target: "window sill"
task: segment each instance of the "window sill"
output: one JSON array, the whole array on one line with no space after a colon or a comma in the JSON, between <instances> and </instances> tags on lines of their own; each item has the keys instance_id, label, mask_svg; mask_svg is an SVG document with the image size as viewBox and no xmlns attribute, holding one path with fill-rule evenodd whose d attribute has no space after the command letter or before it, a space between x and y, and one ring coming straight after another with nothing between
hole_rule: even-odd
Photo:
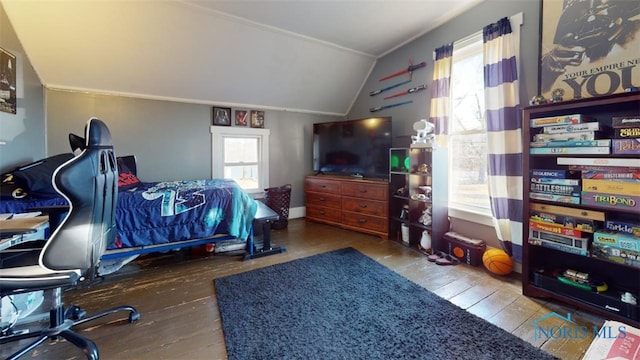
<instances>
[{"instance_id":1,"label":"window sill","mask_svg":"<svg viewBox=\"0 0 640 360\"><path fill-rule=\"evenodd\" d=\"M449 207L448 211L449 218L450 217L456 218L471 222L493 227L494 226L492 216L480 212L467 209L453 208Z\"/></svg>"}]
</instances>

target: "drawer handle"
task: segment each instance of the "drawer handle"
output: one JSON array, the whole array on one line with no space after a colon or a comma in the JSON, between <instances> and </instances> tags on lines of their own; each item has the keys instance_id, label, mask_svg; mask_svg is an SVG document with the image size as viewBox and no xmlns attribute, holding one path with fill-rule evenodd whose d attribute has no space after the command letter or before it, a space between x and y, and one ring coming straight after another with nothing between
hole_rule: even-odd
<instances>
[{"instance_id":1,"label":"drawer handle","mask_svg":"<svg viewBox=\"0 0 640 360\"><path fill-rule=\"evenodd\" d=\"M323 184L324 185L320 185L321 188L326 188L327 186Z\"/></svg>"},{"instance_id":2,"label":"drawer handle","mask_svg":"<svg viewBox=\"0 0 640 360\"><path fill-rule=\"evenodd\" d=\"M362 209L367 208L367 205L365 204L360 204L360 208L364 208Z\"/></svg>"},{"instance_id":3,"label":"drawer handle","mask_svg":"<svg viewBox=\"0 0 640 360\"><path fill-rule=\"evenodd\" d=\"M322 215L325 215L325 211L323 210L322 209L319 213Z\"/></svg>"},{"instance_id":4,"label":"drawer handle","mask_svg":"<svg viewBox=\"0 0 640 360\"><path fill-rule=\"evenodd\" d=\"M588 216L588 212L584 211L583 212L582 210L581 215L586 216Z\"/></svg>"},{"instance_id":5,"label":"drawer handle","mask_svg":"<svg viewBox=\"0 0 640 360\"><path fill-rule=\"evenodd\" d=\"M362 224L366 223L366 219L361 218L357 220L359 221L358 222Z\"/></svg>"},{"instance_id":6,"label":"drawer handle","mask_svg":"<svg viewBox=\"0 0 640 360\"><path fill-rule=\"evenodd\" d=\"M367 189L360 189L359 192L362 193L366 193L367 191Z\"/></svg>"},{"instance_id":7,"label":"drawer handle","mask_svg":"<svg viewBox=\"0 0 640 360\"><path fill-rule=\"evenodd\" d=\"M325 201L327 200L323 197L321 197L320 196L319 201Z\"/></svg>"}]
</instances>

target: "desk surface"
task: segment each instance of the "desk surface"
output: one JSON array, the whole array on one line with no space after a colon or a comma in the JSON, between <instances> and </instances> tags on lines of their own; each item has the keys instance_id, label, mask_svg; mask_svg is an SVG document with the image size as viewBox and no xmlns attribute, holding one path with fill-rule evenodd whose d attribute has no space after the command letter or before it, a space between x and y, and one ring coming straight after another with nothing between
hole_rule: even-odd
<instances>
[{"instance_id":1,"label":"desk surface","mask_svg":"<svg viewBox=\"0 0 640 360\"><path fill-rule=\"evenodd\" d=\"M48 220L48 216L36 216L38 217L23 218L4 220L0 220L0 230L11 229L11 230L18 229L36 229L43 232L44 227L47 225ZM34 234L16 235L6 238L0 239L0 251L4 250L24 242L36 240L43 238L41 232L40 236Z\"/></svg>"},{"instance_id":2,"label":"desk surface","mask_svg":"<svg viewBox=\"0 0 640 360\"><path fill-rule=\"evenodd\" d=\"M279 215L265 204L260 201L257 201L258 205L257 210L255 217L255 220L260 221L268 221L266 220L274 221L279 219Z\"/></svg>"},{"instance_id":3,"label":"desk surface","mask_svg":"<svg viewBox=\"0 0 640 360\"><path fill-rule=\"evenodd\" d=\"M35 217L25 218L21 218L5 220L0 220L0 230L5 229L35 229L47 223L48 221L48 216L37 216Z\"/></svg>"}]
</instances>

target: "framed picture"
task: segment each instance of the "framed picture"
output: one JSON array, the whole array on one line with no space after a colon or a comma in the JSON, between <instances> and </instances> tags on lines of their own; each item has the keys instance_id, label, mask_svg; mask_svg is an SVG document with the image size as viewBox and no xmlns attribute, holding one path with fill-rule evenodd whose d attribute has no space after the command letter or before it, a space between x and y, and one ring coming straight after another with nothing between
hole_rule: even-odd
<instances>
[{"instance_id":1,"label":"framed picture","mask_svg":"<svg viewBox=\"0 0 640 360\"><path fill-rule=\"evenodd\" d=\"M263 128L264 126L264 111L260 111L252 110L251 113L250 117L251 123L251 127L256 128Z\"/></svg>"},{"instance_id":2,"label":"framed picture","mask_svg":"<svg viewBox=\"0 0 640 360\"><path fill-rule=\"evenodd\" d=\"M0 111L6 112L12 114L16 114L17 107L16 84L16 57L12 54L0 47Z\"/></svg>"},{"instance_id":3,"label":"framed picture","mask_svg":"<svg viewBox=\"0 0 640 360\"><path fill-rule=\"evenodd\" d=\"M624 92L626 88L640 84L640 71L636 68L640 58L637 51L640 47L640 27L633 18L637 13L637 1L619 0L574 1L552 0L542 0L539 72L539 94L548 99L557 99L568 100Z\"/></svg>"},{"instance_id":4,"label":"framed picture","mask_svg":"<svg viewBox=\"0 0 640 360\"><path fill-rule=\"evenodd\" d=\"M248 114L246 110L235 110L235 125L238 126L247 126L248 122Z\"/></svg>"},{"instance_id":5,"label":"framed picture","mask_svg":"<svg viewBox=\"0 0 640 360\"><path fill-rule=\"evenodd\" d=\"M215 107L213 107L213 125L226 126L230 126L231 124L231 108Z\"/></svg>"}]
</instances>

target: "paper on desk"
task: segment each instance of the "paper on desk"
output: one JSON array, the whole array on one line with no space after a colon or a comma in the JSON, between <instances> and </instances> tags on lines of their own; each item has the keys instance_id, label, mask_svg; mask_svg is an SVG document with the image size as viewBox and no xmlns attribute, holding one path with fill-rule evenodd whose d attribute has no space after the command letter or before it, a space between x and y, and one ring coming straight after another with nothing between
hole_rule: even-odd
<instances>
[{"instance_id":1,"label":"paper on desk","mask_svg":"<svg viewBox=\"0 0 640 360\"><path fill-rule=\"evenodd\" d=\"M39 216L43 213L40 211L35 211L31 212L19 213L12 214L14 215L10 218L13 219L26 218L30 218L38 216Z\"/></svg>"},{"instance_id":2,"label":"paper on desk","mask_svg":"<svg viewBox=\"0 0 640 360\"><path fill-rule=\"evenodd\" d=\"M1 214L0 215L0 221L4 220L8 220L8 219L12 218L13 214L14 213L3 213Z\"/></svg>"}]
</instances>

